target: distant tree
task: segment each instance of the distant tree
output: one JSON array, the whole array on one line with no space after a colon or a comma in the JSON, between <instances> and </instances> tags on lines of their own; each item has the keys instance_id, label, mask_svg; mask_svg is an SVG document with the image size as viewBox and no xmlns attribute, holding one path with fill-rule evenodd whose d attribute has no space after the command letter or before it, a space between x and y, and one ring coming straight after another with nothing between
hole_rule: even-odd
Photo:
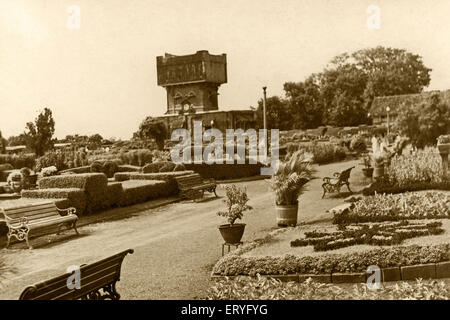
<instances>
[{"instance_id":1,"label":"distant tree","mask_svg":"<svg viewBox=\"0 0 450 320\"><path fill-rule=\"evenodd\" d=\"M103 138L100 134L96 134L89 136L88 141L88 147L90 150L94 150L100 147L101 147Z\"/></svg>"},{"instance_id":2,"label":"distant tree","mask_svg":"<svg viewBox=\"0 0 450 320\"><path fill-rule=\"evenodd\" d=\"M44 108L44 110L39 114L34 123L29 121L27 124L25 133L27 145L30 149L34 151L37 156L42 156L45 152L53 147L54 140L52 139L55 129L55 123L52 115L52 111L48 108Z\"/></svg>"},{"instance_id":3,"label":"distant tree","mask_svg":"<svg viewBox=\"0 0 450 320\"><path fill-rule=\"evenodd\" d=\"M360 50L351 54L345 53L334 57L324 71L318 75L320 82L320 92L323 103L326 107L326 112L323 122L338 126L350 126L369 122L367 115L374 97L405 94L419 93L429 84L431 70L424 65L420 56L401 49L379 47Z\"/></svg>"},{"instance_id":4,"label":"distant tree","mask_svg":"<svg viewBox=\"0 0 450 320\"><path fill-rule=\"evenodd\" d=\"M164 142L168 134L168 130L166 126L163 121L157 119L150 116L143 120L139 127L139 131L135 135L142 139L149 139L153 138L157 145L159 150L164 150Z\"/></svg>"},{"instance_id":5,"label":"distant tree","mask_svg":"<svg viewBox=\"0 0 450 320\"><path fill-rule=\"evenodd\" d=\"M13 146L26 145L27 143L27 136L23 133L17 136L10 136L8 139L8 144L9 146Z\"/></svg>"},{"instance_id":6,"label":"distant tree","mask_svg":"<svg viewBox=\"0 0 450 320\"><path fill-rule=\"evenodd\" d=\"M398 117L396 123L396 129L409 138L414 145L421 148L428 145L435 145L437 137L442 134L446 134L450 133L450 106L442 101L438 94L433 94L428 101L417 106L405 105L398 110Z\"/></svg>"},{"instance_id":7,"label":"distant tree","mask_svg":"<svg viewBox=\"0 0 450 320\"><path fill-rule=\"evenodd\" d=\"M287 102L278 96L267 97L266 104L266 118L268 129L273 129L286 130L290 128L290 117ZM258 101L258 105L257 114L259 123L263 124L263 101L262 99Z\"/></svg>"},{"instance_id":8,"label":"distant tree","mask_svg":"<svg viewBox=\"0 0 450 320\"><path fill-rule=\"evenodd\" d=\"M318 77L314 73L303 82L288 82L284 84L284 89L289 109L287 113L287 117L290 121L290 127L297 129L308 129L317 127L321 125L324 111L323 105L321 98L320 88L318 84Z\"/></svg>"}]
</instances>

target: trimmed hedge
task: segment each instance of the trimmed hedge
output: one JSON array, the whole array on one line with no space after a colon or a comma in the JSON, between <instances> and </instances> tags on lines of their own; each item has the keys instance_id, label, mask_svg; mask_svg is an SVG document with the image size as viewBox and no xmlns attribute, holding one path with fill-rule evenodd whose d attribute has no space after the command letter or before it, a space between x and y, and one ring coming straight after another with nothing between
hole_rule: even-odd
<instances>
[{"instance_id":1,"label":"trimmed hedge","mask_svg":"<svg viewBox=\"0 0 450 320\"><path fill-rule=\"evenodd\" d=\"M441 262L450 260L450 244L438 244L440 245L421 246L417 245L380 248L362 252L352 252L340 254L326 254L314 256L298 256L292 255L257 257L246 257L235 254L231 254L224 257L214 266L213 274L228 276L245 275L254 276L258 273L262 275L295 274L307 274L363 272L371 265L375 265L381 268L393 267Z\"/></svg>"},{"instance_id":2,"label":"trimmed hedge","mask_svg":"<svg viewBox=\"0 0 450 320\"><path fill-rule=\"evenodd\" d=\"M190 164L183 164L187 170L192 170L200 174L204 178L213 178L217 180L235 179L254 176L260 175L260 169L264 166L260 163L254 164L245 163L247 164L220 164L214 163L209 165L205 163L197 164L192 163Z\"/></svg>"},{"instance_id":3,"label":"trimmed hedge","mask_svg":"<svg viewBox=\"0 0 450 320\"><path fill-rule=\"evenodd\" d=\"M151 173L166 172L170 172L174 170L176 166L174 162L168 161L159 161L149 164L145 165L142 169L142 173Z\"/></svg>"},{"instance_id":4,"label":"trimmed hedge","mask_svg":"<svg viewBox=\"0 0 450 320\"><path fill-rule=\"evenodd\" d=\"M86 213L91 213L108 207L107 201L106 190L108 181L106 176L102 173L85 173L87 174L65 175L46 177L39 180L39 188L43 189L54 188L75 188L84 189L86 196L87 205L86 206Z\"/></svg>"},{"instance_id":5,"label":"trimmed hedge","mask_svg":"<svg viewBox=\"0 0 450 320\"><path fill-rule=\"evenodd\" d=\"M167 190L167 184L165 181L151 180L143 181L133 180L123 181L122 184L123 192L120 203L121 206L126 206L147 201L153 199L164 196L168 196L169 194Z\"/></svg>"},{"instance_id":6,"label":"trimmed hedge","mask_svg":"<svg viewBox=\"0 0 450 320\"><path fill-rule=\"evenodd\" d=\"M53 199L60 199L67 198L69 205L65 207L71 206L76 207L78 216L84 213L86 206L86 195L82 189L74 188L69 188L59 189L54 188L50 189L24 190L23 189L21 195L25 198Z\"/></svg>"},{"instance_id":7,"label":"trimmed hedge","mask_svg":"<svg viewBox=\"0 0 450 320\"><path fill-rule=\"evenodd\" d=\"M83 166L81 167L73 168L61 171L60 170L60 174L74 173L77 174L88 173L92 172L89 170L91 169L90 166Z\"/></svg>"},{"instance_id":8,"label":"trimmed hedge","mask_svg":"<svg viewBox=\"0 0 450 320\"><path fill-rule=\"evenodd\" d=\"M108 207L112 207L119 206L121 201L121 199L123 196L123 190L122 183L118 182L111 182L107 184L106 193L106 203Z\"/></svg>"},{"instance_id":9,"label":"trimmed hedge","mask_svg":"<svg viewBox=\"0 0 450 320\"><path fill-rule=\"evenodd\" d=\"M23 167L34 168L35 164L36 156L32 153L29 154L22 154L18 155L12 154L0 154L0 164L4 164L7 163L12 165L15 169L19 169Z\"/></svg>"},{"instance_id":10,"label":"trimmed hedge","mask_svg":"<svg viewBox=\"0 0 450 320\"><path fill-rule=\"evenodd\" d=\"M142 168L143 167L131 165L119 165L118 168L118 172L141 172Z\"/></svg>"},{"instance_id":11,"label":"trimmed hedge","mask_svg":"<svg viewBox=\"0 0 450 320\"><path fill-rule=\"evenodd\" d=\"M178 193L178 186L176 181L174 177L177 176L181 176L194 173L192 171L189 170L185 171L168 172L160 173L146 173L148 174L129 172L117 173L113 176L116 181L139 180L162 180L168 183L166 186L168 195L173 195Z\"/></svg>"},{"instance_id":12,"label":"trimmed hedge","mask_svg":"<svg viewBox=\"0 0 450 320\"><path fill-rule=\"evenodd\" d=\"M7 163L3 164L0 164L0 171L13 170L14 168L11 164Z\"/></svg>"}]
</instances>

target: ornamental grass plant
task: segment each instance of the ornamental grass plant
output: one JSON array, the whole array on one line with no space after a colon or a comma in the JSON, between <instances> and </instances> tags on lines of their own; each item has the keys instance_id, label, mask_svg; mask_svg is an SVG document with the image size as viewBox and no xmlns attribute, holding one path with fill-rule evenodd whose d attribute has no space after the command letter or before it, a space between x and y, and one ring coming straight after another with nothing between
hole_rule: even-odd
<instances>
[{"instance_id":1,"label":"ornamental grass plant","mask_svg":"<svg viewBox=\"0 0 450 320\"><path fill-rule=\"evenodd\" d=\"M305 184L311 180L314 171L311 167L311 158L310 154L301 151L297 151L285 162L280 162L277 172L272 177L270 181L271 189L275 192L276 204L279 205L294 205L298 203L298 198L305 190Z\"/></svg>"}]
</instances>

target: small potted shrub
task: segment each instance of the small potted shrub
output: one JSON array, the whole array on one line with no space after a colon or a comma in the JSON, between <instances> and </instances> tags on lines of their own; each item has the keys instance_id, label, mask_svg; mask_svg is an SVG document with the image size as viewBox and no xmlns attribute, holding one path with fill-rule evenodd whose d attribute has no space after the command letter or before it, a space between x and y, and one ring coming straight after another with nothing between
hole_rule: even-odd
<instances>
[{"instance_id":1,"label":"small potted shrub","mask_svg":"<svg viewBox=\"0 0 450 320\"><path fill-rule=\"evenodd\" d=\"M441 154L449 154L450 152L450 135L442 135L437 138L437 146Z\"/></svg>"},{"instance_id":2,"label":"small potted shrub","mask_svg":"<svg viewBox=\"0 0 450 320\"><path fill-rule=\"evenodd\" d=\"M227 218L229 224L220 225L219 230L225 242L230 244L234 244L239 243L243 235L245 227L245 224L239 223L234 223L238 219L242 219L244 212L252 209L253 208L246 204L249 200L245 188L240 188L235 185L231 185L226 187L226 195L227 199L223 201L226 203L227 210L217 212L217 215Z\"/></svg>"},{"instance_id":3,"label":"small potted shrub","mask_svg":"<svg viewBox=\"0 0 450 320\"><path fill-rule=\"evenodd\" d=\"M31 169L30 169L26 167L22 167L24 168L20 169L20 173L22 174L23 180L23 188L25 189L29 189L36 186L37 179L37 175L33 173L32 173Z\"/></svg>"},{"instance_id":4,"label":"small potted shrub","mask_svg":"<svg viewBox=\"0 0 450 320\"><path fill-rule=\"evenodd\" d=\"M374 169L371 165L371 159L369 155L367 155L363 157L363 162L364 168L362 169L364 176L368 178L372 178L374 170Z\"/></svg>"},{"instance_id":5,"label":"small potted shrub","mask_svg":"<svg viewBox=\"0 0 450 320\"><path fill-rule=\"evenodd\" d=\"M313 170L310 168L311 156L301 151L296 151L287 162L280 162L277 172L272 177L270 181L271 187L275 193L275 197L277 216L277 222L278 226L294 226L297 224L298 208L298 198L303 192L305 188L305 184L310 181Z\"/></svg>"}]
</instances>

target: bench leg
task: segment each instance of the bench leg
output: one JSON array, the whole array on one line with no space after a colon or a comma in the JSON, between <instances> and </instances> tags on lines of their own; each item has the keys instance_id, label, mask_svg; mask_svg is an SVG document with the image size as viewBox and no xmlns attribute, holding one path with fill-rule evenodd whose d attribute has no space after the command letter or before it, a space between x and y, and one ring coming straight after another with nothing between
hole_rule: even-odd
<instances>
[{"instance_id":1,"label":"bench leg","mask_svg":"<svg viewBox=\"0 0 450 320\"><path fill-rule=\"evenodd\" d=\"M218 196L216 192L216 186L215 188L214 186L213 191L216 197L218 197Z\"/></svg>"},{"instance_id":2,"label":"bench leg","mask_svg":"<svg viewBox=\"0 0 450 320\"><path fill-rule=\"evenodd\" d=\"M9 232L8 230L7 239L6 248L8 248L10 244L11 236L10 230Z\"/></svg>"},{"instance_id":3,"label":"bench leg","mask_svg":"<svg viewBox=\"0 0 450 320\"><path fill-rule=\"evenodd\" d=\"M25 236L26 244L27 242L28 247L30 250L34 248L30 245L29 241L28 232L27 232Z\"/></svg>"},{"instance_id":4,"label":"bench leg","mask_svg":"<svg viewBox=\"0 0 450 320\"><path fill-rule=\"evenodd\" d=\"M327 190L326 189L325 185L322 185L323 191L322 199L323 199L325 195Z\"/></svg>"},{"instance_id":5,"label":"bench leg","mask_svg":"<svg viewBox=\"0 0 450 320\"><path fill-rule=\"evenodd\" d=\"M353 192L350 188L349 183L346 183L347 189L348 187L349 192L353 193Z\"/></svg>"},{"instance_id":6,"label":"bench leg","mask_svg":"<svg viewBox=\"0 0 450 320\"><path fill-rule=\"evenodd\" d=\"M76 226L77 221L75 221L72 226L76 233L76 235L79 235L79 233Z\"/></svg>"}]
</instances>

